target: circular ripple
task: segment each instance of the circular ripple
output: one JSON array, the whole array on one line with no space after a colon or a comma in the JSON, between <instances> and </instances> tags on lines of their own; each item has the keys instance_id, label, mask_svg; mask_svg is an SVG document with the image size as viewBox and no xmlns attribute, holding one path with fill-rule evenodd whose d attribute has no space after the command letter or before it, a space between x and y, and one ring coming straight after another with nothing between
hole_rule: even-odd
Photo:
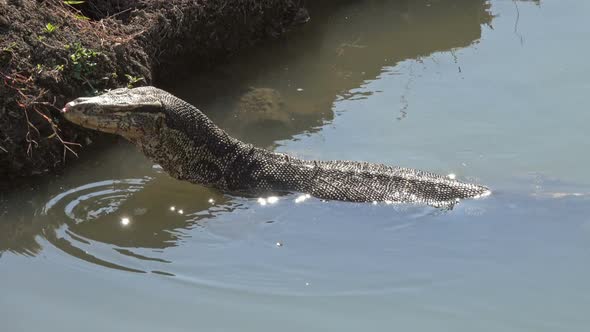
<instances>
[{"instance_id":1,"label":"circular ripple","mask_svg":"<svg viewBox=\"0 0 590 332\"><path fill-rule=\"evenodd\" d=\"M150 222L146 215L154 212L150 201L140 197L151 177L101 181L87 184L68 190L53 197L44 205L39 214L43 218L50 224L58 226L47 228L44 232L45 238L56 247L73 256L99 265L128 271L139 272L155 271L155 273L168 274L161 271L162 263L170 263L156 256L161 255L162 249L173 245L180 235L178 232L169 231L159 223ZM182 221L176 220L167 226L187 226ZM178 217L173 215L166 216L166 220ZM149 262L157 266L152 267Z\"/></svg>"},{"instance_id":2,"label":"circular ripple","mask_svg":"<svg viewBox=\"0 0 590 332\"><path fill-rule=\"evenodd\" d=\"M102 216L110 214L116 211L123 201L127 199L134 193L142 189L149 178L139 178L137 179L107 180L88 184L75 188L71 189L56 196L49 200L42 209L42 215L48 215L52 209L57 209L62 210L69 219L77 223L96 219Z\"/></svg>"},{"instance_id":3,"label":"circular ripple","mask_svg":"<svg viewBox=\"0 0 590 332\"><path fill-rule=\"evenodd\" d=\"M414 290L431 285L434 281L418 273L407 278L393 278L399 271L393 263L405 260L405 248L413 244L404 240L421 233L414 230L422 221L443 218L446 214L432 215L432 209L419 207L326 202L311 198L303 200L297 195L245 198L229 197L212 190L171 180L167 177L103 181L87 184L65 191L49 199L37 213L46 226L43 236L55 247L71 256L99 266L134 272L177 276L174 280L208 287L276 294L365 294L373 292ZM356 265L351 269L351 260Z\"/></svg>"}]
</instances>

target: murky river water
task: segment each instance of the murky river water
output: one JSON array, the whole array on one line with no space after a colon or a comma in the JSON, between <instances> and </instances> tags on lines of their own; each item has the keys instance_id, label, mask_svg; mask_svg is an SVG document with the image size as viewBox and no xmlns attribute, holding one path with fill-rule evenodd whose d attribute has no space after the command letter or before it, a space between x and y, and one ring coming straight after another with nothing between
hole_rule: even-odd
<instances>
[{"instance_id":1,"label":"murky river water","mask_svg":"<svg viewBox=\"0 0 590 332\"><path fill-rule=\"evenodd\" d=\"M417 206L396 206L327 202L288 195L263 205L256 199L227 196L220 192L172 180L125 142L96 153L62 176L28 190L3 195L0 211L0 330L5 331L361 331L587 331L590 325L590 157L589 66L590 2L583 0L529 2L462 0L376 1L345 1L335 9L312 8L313 21L281 42L264 45L205 75L186 75L165 87L199 107L233 135L262 146L308 158L365 160L425 169L489 185L495 193L486 199L463 202L450 212Z\"/></svg>"}]
</instances>

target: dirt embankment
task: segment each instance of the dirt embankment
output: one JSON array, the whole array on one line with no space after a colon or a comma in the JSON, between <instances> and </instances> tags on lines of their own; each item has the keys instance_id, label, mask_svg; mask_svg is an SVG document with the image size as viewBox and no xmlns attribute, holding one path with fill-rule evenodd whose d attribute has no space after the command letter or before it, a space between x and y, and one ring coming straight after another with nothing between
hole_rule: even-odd
<instances>
[{"instance_id":1,"label":"dirt embankment","mask_svg":"<svg viewBox=\"0 0 590 332\"><path fill-rule=\"evenodd\" d=\"M151 84L157 74L165 74L179 56L190 54L192 61L206 64L225 57L262 39L278 37L293 26L305 21L306 13L301 0L182 0L176 1L160 0L46 1L24 0L0 0L0 183L11 177L46 173L63 167L79 148L78 144L89 144L97 134L84 131L69 125L60 119L59 110L67 101L79 96L92 95L111 88Z\"/></svg>"}]
</instances>

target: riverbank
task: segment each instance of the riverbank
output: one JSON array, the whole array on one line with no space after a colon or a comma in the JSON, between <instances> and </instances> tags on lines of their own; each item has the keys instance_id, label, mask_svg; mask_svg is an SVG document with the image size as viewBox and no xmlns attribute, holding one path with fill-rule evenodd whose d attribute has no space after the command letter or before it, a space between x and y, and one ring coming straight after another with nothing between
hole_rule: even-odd
<instances>
[{"instance_id":1,"label":"riverbank","mask_svg":"<svg viewBox=\"0 0 590 332\"><path fill-rule=\"evenodd\" d=\"M80 150L80 145L87 145L99 139L98 134L81 130L60 120L59 110L67 101L80 96L93 95L112 88L153 84L156 77L167 77L179 57L190 55L192 63L198 63L205 67L261 40L279 37L291 28L307 20L307 13L300 0L229 0L224 2L187 0L171 2L163 0L72 1L68 5L65 1L0 0L0 178L4 182L9 178L43 174L62 169Z\"/></svg>"}]
</instances>

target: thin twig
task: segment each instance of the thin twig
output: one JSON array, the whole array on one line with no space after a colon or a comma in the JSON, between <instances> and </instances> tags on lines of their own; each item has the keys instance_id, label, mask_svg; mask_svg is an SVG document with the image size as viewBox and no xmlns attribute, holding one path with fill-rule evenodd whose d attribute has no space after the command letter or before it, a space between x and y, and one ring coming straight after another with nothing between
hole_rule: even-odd
<instances>
[{"instance_id":1,"label":"thin twig","mask_svg":"<svg viewBox=\"0 0 590 332\"><path fill-rule=\"evenodd\" d=\"M54 97L53 103L38 101L46 94L47 90L41 90L37 96L28 95L23 92L22 88L15 86L15 83L19 83L25 87L30 87L32 77L27 77L17 73L12 75L8 75L0 71L0 75L4 78L4 84L16 91L17 94L21 97L17 104L23 111L27 125L27 132L25 136L25 140L28 144L27 149L27 155L31 156L33 148L33 145L38 148L39 144L35 139L32 138L32 130L35 132L37 137L41 137L41 134L39 130L30 120L28 112L29 108L33 110L50 125L53 133L47 137L48 139L53 138L57 138L63 146L64 152L64 162L68 151L75 155L77 158L77 153L69 146L81 146L81 144L67 141L64 140L59 133L59 128L52 118L40 111L35 105L44 105L59 110L55 105L56 98ZM8 152L6 149L2 148L3 151Z\"/></svg>"},{"instance_id":2,"label":"thin twig","mask_svg":"<svg viewBox=\"0 0 590 332\"><path fill-rule=\"evenodd\" d=\"M133 7L130 7L126 9L112 15L105 17L108 18L113 18L127 12L132 10L136 8Z\"/></svg>"},{"instance_id":3,"label":"thin twig","mask_svg":"<svg viewBox=\"0 0 590 332\"><path fill-rule=\"evenodd\" d=\"M519 33L518 28L520 17L520 13L518 5L516 1L517 0L514 0L512 1L515 7L516 11L516 18L514 28L514 32L519 38L521 46L524 45L524 40L523 36Z\"/></svg>"}]
</instances>

